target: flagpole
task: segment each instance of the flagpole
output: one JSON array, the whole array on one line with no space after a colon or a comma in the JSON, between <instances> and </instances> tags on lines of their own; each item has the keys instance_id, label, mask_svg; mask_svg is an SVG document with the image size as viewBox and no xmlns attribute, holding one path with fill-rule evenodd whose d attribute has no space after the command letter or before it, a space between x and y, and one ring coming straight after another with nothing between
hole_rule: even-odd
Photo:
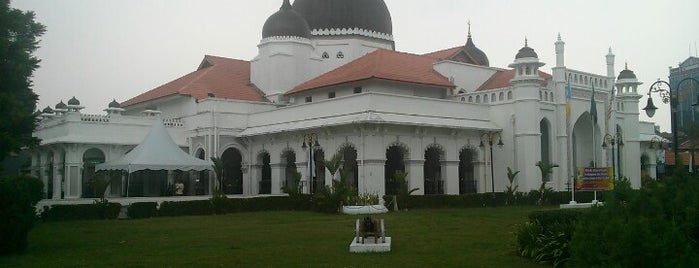
<instances>
[{"instance_id":1,"label":"flagpole","mask_svg":"<svg viewBox=\"0 0 699 268\"><path fill-rule=\"evenodd\" d=\"M593 147L592 145L593 159L593 167L597 167L596 154L597 146L595 136L595 128L597 121L597 113L595 97L595 91L594 84L592 84L591 109L590 107L592 130L592 141ZM594 194L594 200L591 202L596 204L597 200L597 192L595 189Z\"/></svg>"},{"instance_id":2,"label":"flagpole","mask_svg":"<svg viewBox=\"0 0 699 268\"><path fill-rule=\"evenodd\" d=\"M575 197L575 189L576 183L573 171L573 163L572 140L572 131L570 125L571 110L570 103L572 96L570 80L572 75L570 73L567 80L566 95L566 120L567 148L567 152L568 162L567 160L568 179L570 180L571 192L571 200L568 204L576 204Z\"/></svg>"}]
</instances>

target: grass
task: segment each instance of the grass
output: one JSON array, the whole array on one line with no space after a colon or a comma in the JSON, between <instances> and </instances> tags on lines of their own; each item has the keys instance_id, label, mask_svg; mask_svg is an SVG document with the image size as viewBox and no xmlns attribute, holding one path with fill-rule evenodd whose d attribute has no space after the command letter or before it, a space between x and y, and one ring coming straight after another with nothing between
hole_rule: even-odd
<instances>
[{"instance_id":1,"label":"grass","mask_svg":"<svg viewBox=\"0 0 699 268\"><path fill-rule=\"evenodd\" d=\"M414 210L377 216L385 219L387 231L393 240L392 253L349 254L349 244L354 235L353 231L355 216L345 215L329 215L310 212L265 212L193 217L159 218L140 220L86 221L40 223L30 232L29 247L24 254L0 257L0 267L383 267L544 267L518 256L515 250L514 226L525 221L527 213L542 207L503 207L493 208Z\"/></svg>"}]
</instances>

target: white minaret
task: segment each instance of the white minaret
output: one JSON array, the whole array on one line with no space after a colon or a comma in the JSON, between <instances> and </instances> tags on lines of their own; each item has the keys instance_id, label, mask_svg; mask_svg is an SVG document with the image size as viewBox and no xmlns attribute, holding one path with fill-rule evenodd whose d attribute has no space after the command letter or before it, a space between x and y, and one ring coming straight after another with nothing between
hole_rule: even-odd
<instances>
[{"instance_id":1,"label":"white minaret","mask_svg":"<svg viewBox=\"0 0 699 268\"><path fill-rule=\"evenodd\" d=\"M515 168L520 171L520 178L525 178L520 183L520 189L526 191L539 188L540 182L540 175L536 163L541 160L541 137L540 122L541 118L540 103L540 99L541 83L545 80L539 76L538 69L545 64L539 61L538 56L534 50L528 46L527 40L525 38L525 45L517 54L514 62L508 66L513 68L515 73L514 78L510 80L513 88L515 103L514 116L517 123L515 127L512 131L516 141L515 146L516 155L515 158L517 162Z\"/></svg>"},{"instance_id":2,"label":"white minaret","mask_svg":"<svg viewBox=\"0 0 699 268\"><path fill-rule=\"evenodd\" d=\"M555 43L556 61L556 67L563 67L565 66L564 57L564 49L565 43L566 42L562 41L560 33L559 32L557 39Z\"/></svg>"},{"instance_id":3,"label":"white minaret","mask_svg":"<svg viewBox=\"0 0 699 268\"><path fill-rule=\"evenodd\" d=\"M616 113L616 126L612 128L613 131L620 134L624 145L617 148L620 155L621 163L618 164L619 170L619 175L627 177L631 180L631 186L636 189L641 187L640 174L641 168L638 158L628 157L641 155L640 151L639 128L639 100L643 97L638 92L638 88L642 83L637 78L633 71L628 69L628 64L626 64L625 69L620 72L615 85L617 89L617 99L619 103Z\"/></svg>"},{"instance_id":4,"label":"white minaret","mask_svg":"<svg viewBox=\"0 0 699 268\"><path fill-rule=\"evenodd\" d=\"M610 47L609 46L609 51L607 55L606 54L607 70L607 76L610 77L614 77L615 75L614 65L615 63L615 56L612 52L612 48Z\"/></svg>"}]
</instances>

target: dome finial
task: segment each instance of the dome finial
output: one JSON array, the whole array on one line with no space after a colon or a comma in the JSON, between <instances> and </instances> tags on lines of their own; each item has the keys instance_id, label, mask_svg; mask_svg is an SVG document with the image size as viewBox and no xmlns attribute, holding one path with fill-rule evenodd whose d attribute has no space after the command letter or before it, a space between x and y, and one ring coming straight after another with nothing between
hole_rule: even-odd
<instances>
[{"instance_id":1,"label":"dome finial","mask_svg":"<svg viewBox=\"0 0 699 268\"><path fill-rule=\"evenodd\" d=\"M279 9L285 9L287 10L292 8L292 7L289 0L284 0L281 8Z\"/></svg>"},{"instance_id":2,"label":"dome finial","mask_svg":"<svg viewBox=\"0 0 699 268\"><path fill-rule=\"evenodd\" d=\"M628 70L628 63L629 62L625 61L625 70Z\"/></svg>"},{"instance_id":3,"label":"dome finial","mask_svg":"<svg viewBox=\"0 0 699 268\"><path fill-rule=\"evenodd\" d=\"M557 41L562 41L561 35L559 31L557 38Z\"/></svg>"},{"instance_id":4,"label":"dome finial","mask_svg":"<svg viewBox=\"0 0 699 268\"><path fill-rule=\"evenodd\" d=\"M525 45L523 46L528 47L528 39L525 35Z\"/></svg>"},{"instance_id":5,"label":"dome finial","mask_svg":"<svg viewBox=\"0 0 699 268\"><path fill-rule=\"evenodd\" d=\"M471 38L472 34L471 36L471 23L469 18L468 23L468 38Z\"/></svg>"}]
</instances>

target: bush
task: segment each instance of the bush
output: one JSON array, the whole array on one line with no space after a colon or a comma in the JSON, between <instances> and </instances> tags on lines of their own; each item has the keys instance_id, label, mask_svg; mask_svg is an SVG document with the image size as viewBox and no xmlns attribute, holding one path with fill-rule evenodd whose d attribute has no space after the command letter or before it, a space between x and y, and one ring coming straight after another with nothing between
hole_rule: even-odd
<instances>
[{"instance_id":1,"label":"bush","mask_svg":"<svg viewBox=\"0 0 699 268\"><path fill-rule=\"evenodd\" d=\"M517 227L517 243L518 251L521 256L532 259L541 263L551 263L557 266L564 264L570 259L570 242L576 223L584 211L575 209L565 210L560 210L537 211L530 213L528 222Z\"/></svg>"},{"instance_id":2,"label":"bush","mask_svg":"<svg viewBox=\"0 0 699 268\"><path fill-rule=\"evenodd\" d=\"M688 174L677 174L662 181L653 182L640 190L632 190L628 181L621 180L616 182L614 191L608 195L604 206L595 208L582 218L577 226L571 242L571 266L576 267L696 267L699 262L699 247L697 243L699 236L699 182L690 178Z\"/></svg>"},{"instance_id":3,"label":"bush","mask_svg":"<svg viewBox=\"0 0 699 268\"><path fill-rule=\"evenodd\" d=\"M127 214L131 219L136 219L149 218L157 216L157 202L139 202L137 203L133 203L128 207Z\"/></svg>"},{"instance_id":4,"label":"bush","mask_svg":"<svg viewBox=\"0 0 699 268\"><path fill-rule=\"evenodd\" d=\"M205 215L209 215L214 214L214 207L210 200L195 200L193 201L166 201L161 203L158 213L159 216L182 216Z\"/></svg>"},{"instance_id":5,"label":"bush","mask_svg":"<svg viewBox=\"0 0 699 268\"><path fill-rule=\"evenodd\" d=\"M536 205L540 197L539 191L533 191L529 193L523 193L519 192L515 194L513 203L513 197L505 193L486 193L454 195L409 195L405 197L407 201L407 206L414 208L455 208L478 207L491 207L502 206L507 204L526 205ZM570 200L571 192L546 192L543 205L567 204ZM575 192L575 198L577 202L590 202L593 198L593 192ZM388 195L383 197L385 203L388 204L393 201L393 196Z\"/></svg>"},{"instance_id":6,"label":"bush","mask_svg":"<svg viewBox=\"0 0 699 268\"><path fill-rule=\"evenodd\" d=\"M36 178L27 176L0 177L0 219L0 255L4 255L21 252L25 250L28 244L27 236L36 219L35 205L43 196L43 182Z\"/></svg>"},{"instance_id":7,"label":"bush","mask_svg":"<svg viewBox=\"0 0 699 268\"><path fill-rule=\"evenodd\" d=\"M49 207L45 207L41 215L42 220L47 221L58 221L81 220L113 219L117 218L121 209L121 204L117 203L100 202L96 201L95 203L91 204L63 205L56 205Z\"/></svg>"}]
</instances>

